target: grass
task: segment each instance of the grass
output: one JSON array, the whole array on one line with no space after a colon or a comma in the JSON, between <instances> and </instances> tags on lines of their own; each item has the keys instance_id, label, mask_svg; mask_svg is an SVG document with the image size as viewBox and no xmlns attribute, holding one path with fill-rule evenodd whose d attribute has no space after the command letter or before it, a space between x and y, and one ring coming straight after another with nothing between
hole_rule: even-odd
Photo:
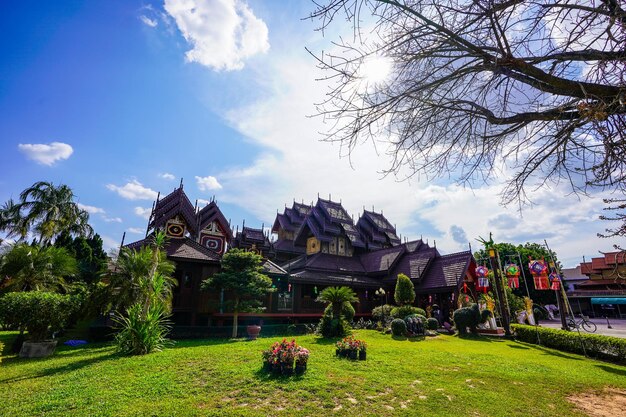
<instances>
[{"instance_id":1,"label":"grass","mask_svg":"<svg viewBox=\"0 0 626 417\"><path fill-rule=\"evenodd\" d=\"M43 359L19 359L6 353L14 333L0 331L0 343L4 341L5 351L0 367L0 416L176 416L229 415L359 415L578 416L583 415L566 400L566 396L582 391L599 390L607 386L626 388L626 367L597 361L528 344L483 338L472 339L444 336L418 341L396 340L373 331L356 331L355 335L368 341L368 359L364 363L335 358L333 342L310 336L297 337L298 343L310 349L309 369L303 377L273 378L261 372L260 352L278 338L265 338L254 341L203 340L178 342L175 346L162 352L140 357L123 357L116 355L112 346L103 344L79 348L60 347L53 357Z\"/></svg>"}]
</instances>

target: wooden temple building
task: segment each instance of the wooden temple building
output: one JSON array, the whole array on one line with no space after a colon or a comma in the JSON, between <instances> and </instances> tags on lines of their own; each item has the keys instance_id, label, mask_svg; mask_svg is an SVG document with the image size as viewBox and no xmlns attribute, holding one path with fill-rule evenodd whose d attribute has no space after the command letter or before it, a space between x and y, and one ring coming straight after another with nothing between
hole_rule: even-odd
<instances>
[{"instance_id":1,"label":"wooden temple building","mask_svg":"<svg viewBox=\"0 0 626 417\"><path fill-rule=\"evenodd\" d=\"M270 233L262 228L244 227L233 229L214 200L202 208L193 205L186 195L181 185L169 195L155 202L148 225L146 237L157 230L165 230L168 237L167 255L176 265L175 277L178 281L173 300L174 324L185 326L213 326L228 325L232 315L223 306L229 294L218 290L212 292L200 291L200 282L219 271L221 257L228 248L243 248L263 255L265 273L271 277L277 290L266 297L264 313L241 314L242 321L287 322L291 323L313 321L321 316L324 305L315 301L319 292L328 286L349 286L358 294L359 300L355 307L357 317L369 317L374 306L393 302L393 293L398 273L407 274L414 284L417 296L415 304L423 308L432 304L438 304L445 316L456 308L465 283L474 283L476 263L470 251L441 255L438 249L421 240L402 242L393 226L382 213L364 210L356 223L340 203L319 198L314 205L296 203L277 214ZM145 244L145 239L126 245L130 248L138 248ZM380 287L386 291L386 299L377 298L375 293Z\"/></svg>"},{"instance_id":2,"label":"wooden temple building","mask_svg":"<svg viewBox=\"0 0 626 417\"><path fill-rule=\"evenodd\" d=\"M571 269L569 273L563 271L566 280L570 285L568 295L573 310L593 317L605 317L626 318L626 251L618 251L614 252L604 253L602 257L594 257L588 262L583 262L576 268Z\"/></svg>"}]
</instances>

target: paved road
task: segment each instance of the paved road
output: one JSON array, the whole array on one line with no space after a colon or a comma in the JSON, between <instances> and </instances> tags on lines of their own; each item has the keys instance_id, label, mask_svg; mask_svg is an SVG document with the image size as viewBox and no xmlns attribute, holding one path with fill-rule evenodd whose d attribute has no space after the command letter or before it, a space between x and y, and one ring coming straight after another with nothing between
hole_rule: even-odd
<instances>
[{"instance_id":1,"label":"paved road","mask_svg":"<svg viewBox=\"0 0 626 417\"><path fill-rule=\"evenodd\" d=\"M606 319L594 318L589 320L596 324L597 328L596 334L626 338L626 320L622 319L609 319L610 326L613 327L610 329L608 328ZM556 320L552 321L541 321L540 325L544 327L557 328L561 329L561 324L560 320ZM587 332L581 329L582 334Z\"/></svg>"}]
</instances>

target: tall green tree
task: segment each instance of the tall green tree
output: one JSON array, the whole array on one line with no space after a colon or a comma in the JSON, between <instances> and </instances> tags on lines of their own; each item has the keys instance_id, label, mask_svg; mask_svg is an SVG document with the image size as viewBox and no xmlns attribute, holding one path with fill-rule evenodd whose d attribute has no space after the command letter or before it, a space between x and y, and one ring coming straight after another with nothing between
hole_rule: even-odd
<instances>
[{"instance_id":1,"label":"tall green tree","mask_svg":"<svg viewBox=\"0 0 626 417\"><path fill-rule=\"evenodd\" d=\"M546 304L556 304L556 297L554 291L546 290L535 290L534 286L534 282L528 266L529 258L536 259L544 259L548 263L552 260L556 261L556 265L560 271L561 266L554 251L550 251L542 245L528 242L523 245L516 245L509 243L496 243L492 246L497 250L502 266L510 262L517 264L523 269L523 273L526 278L526 282L523 282L523 276L520 274L520 288L513 289L513 293L519 297L527 296L526 287L527 285L530 297L535 303ZM483 260L489 260L489 253L482 248L473 255L479 263ZM519 265L519 259L521 259L521 265Z\"/></svg>"},{"instance_id":2,"label":"tall green tree","mask_svg":"<svg viewBox=\"0 0 626 417\"><path fill-rule=\"evenodd\" d=\"M408 276L402 273L398 275L395 289L394 298L396 302L399 306L408 305L412 305L414 301L416 296L414 286L412 282Z\"/></svg>"},{"instance_id":3,"label":"tall green tree","mask_svg":"<svg viewBox=\"0 0 626 417\"><path fill-rule=\"evenodd\" d=\"M23 240L31 233L37 237L37 243L44 245L49 244L64 231L75 236L93 236L93 230L89 223L89 214L74 202L74 192L66 185L55 186L52 182L39 181L22 192L17 203L12 200L7 201L0 210L0 230L13 237Z\"/></svg>"},{"instance_id":4,"label":"tall green tree","mask_svg":"<svg viewBox=\"0 0 626 417\"><path fill-rule=\"evenodd\" d=\"M101 280L103 273L106 268L109 257L103 249L103 241L99 235L95 233L92 237L76 236L72 236L68 231L64 231L55 239L54 246L65 248L77 261L79 273L77 274L75 279L88 285L95 284Z\"/></svg>"},{"instance_id":5,"label":"tall green tree","mask_svg":"<svg viewBox=\"0 0 626 417\"><path fill-rule=\"evenodd\" d=\"M22 243L12 246L3 256L0 265L0 282L4 291L38 291L65 292L71 287L65 279L76 275L78 271L76 260L70 255L66 249L52 246L45 247L35 246Z\"/></svg>"},{"instance_id":6,"label":"tall green tree","mask_svg":"<svg viewBox=\"0 0 626 417\"><path fill-rule=\"evenodd\" d=\"M233 322L232 337L236 339L237 335L238 317L240 312L252 309L258 309L262 303L260 299L267 294L276 290L272 286L272 279L262 273L262 257L255 253L237 249L232 249L223 256L221 263L221 271L213 276L203 281L201 287L205 290L218 288L229 292L232 298L231 302L233 310Z\"/></svg>"}]
</instances>

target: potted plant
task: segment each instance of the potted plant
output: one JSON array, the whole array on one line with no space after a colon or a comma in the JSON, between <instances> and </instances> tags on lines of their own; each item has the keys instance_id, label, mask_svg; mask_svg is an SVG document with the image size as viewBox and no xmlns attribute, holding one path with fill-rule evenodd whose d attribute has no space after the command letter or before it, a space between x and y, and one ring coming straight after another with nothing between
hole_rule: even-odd
<instances>
[{"instance_id":1,"label":"potted plant","mask_svg":"<svg viewBox=\"0 0 626 417\"><path fill-rule=\"evenodd\" d=\"M285 376L291 376L294 372L294 362L296 366L295 371L300 374L306 370L306 365L308 360L309 354L308 350L298 345L294 339L290 343L285 339L281 342L275 342L269 349L262 352L263 364L263 370L270 371L274 374L281 374Z\"/></svg>"},{"instance_id":2,"label":"potted plant","mask_svg":"<svg viewBox=\"0 0 626 417\"><path fill-rule=\"evenodd\" d=\"M257 339L259 335L261 330L261 326L257 325L248 325L247 328L247 333L250 340L255 340Z\"/></svg>"},{"instance_id":3,"label":"potted plant","mask_svg":"<svg viewBox=\"0 0 626 417\"><path fill-rule=\"evenodd\" d=\"M366 360L367 354L366 350L367 346L366 342L362 340L359 341L360 345L359 348L359 352L358 359L364 361L362 360Z\"/></svg>"},{"instance_id":4,"label":"potted plant","mask_svg":"<svg viewBox=\"0 0 626 417\"><path fill-rule=\"evenodd\" d=\"M296 375L301 375L305 372L307 368L307 364L310 352L307 349L299 346L295 356L295 371Z\"/></svg>"},{"instance_id":5,"label":"potted plant","mask_svg":"<svg viewBox=\"0 0 626 417\"><path fill-rule=\"evenodd\" d=\"M75 309L75 303L71 296L39 291L15 293L9 293L0 298L0 321L18 327L20 331L20 337L26 330L28 337L21 347L19 356L29 358L49 356L53 353L58 341L50 339L53 333L62 329L68 319Z\"/></svg>"},{"instance_id":6,"label":"potted plant","mask_svg":"<svg viewBox=\"0 0 626 417\"><path fill-rule=\"evenodd\" d=\"M361 360L365 360L366 356L366 344L364 340L355 339L352 335L344 338L336 343L336 355L341 357L345 357L354 360L360 359Z\"/></svg>"}]
</instances>

